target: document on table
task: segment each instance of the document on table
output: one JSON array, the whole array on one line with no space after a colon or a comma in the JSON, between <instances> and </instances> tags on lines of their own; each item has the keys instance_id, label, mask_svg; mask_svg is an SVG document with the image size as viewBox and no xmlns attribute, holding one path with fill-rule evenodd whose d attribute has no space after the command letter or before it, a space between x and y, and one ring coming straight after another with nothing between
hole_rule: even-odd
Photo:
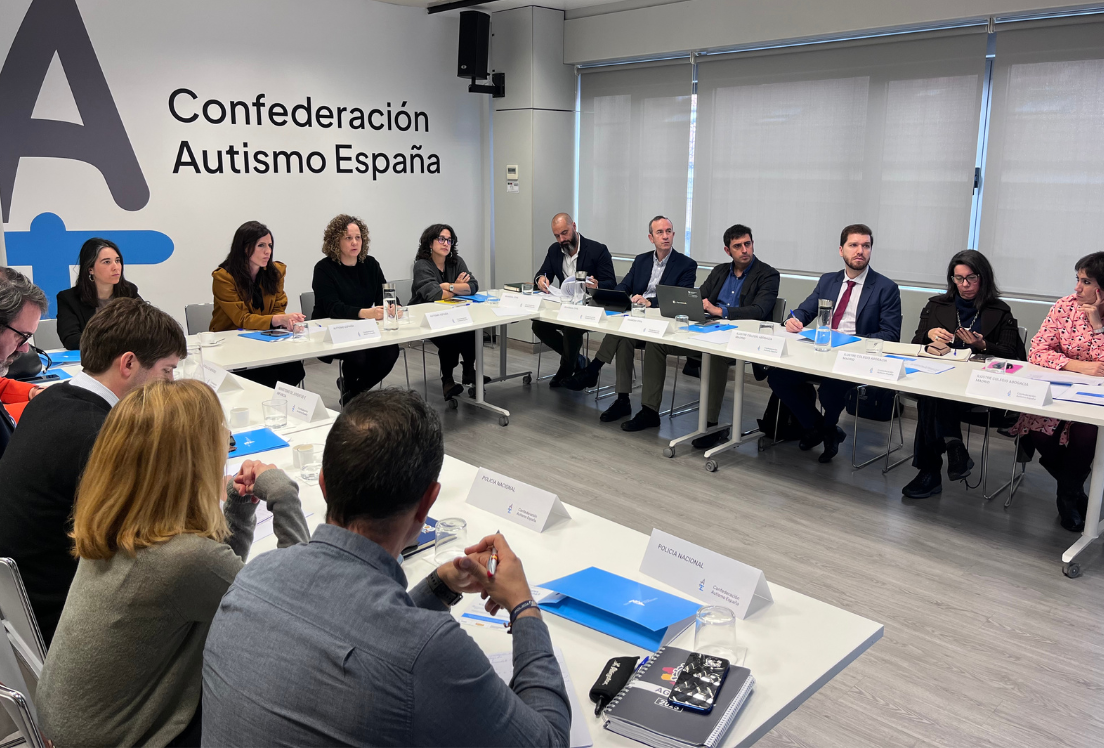
<instances>
[{"instance_id":1,"label":"document on table","mask_svg":"<svg viewBox=\"0 0 1104 748\"><path fill-rule=\"evenodd\" d=\"M505 631L505 627L509 620L509 611L501 608L495 615L491 615L485 608L485 601L481 599L475 599L467 607L462 614L459 621L463 625L472 626L478 628L490 628ZM563 596L544 588L534 586L530 588L533 600L538 603L562 598Z\"/></svg>"},{"instance_id":2,"label":"document on table","mask_svg":"<svg viewBox=\"0 0 1104 748\"><path fill-rule=\"evenodd\" d=\"M569 699L571 709L570 748L588 748L594 744L586 720L585 713L581 708L562 652L559 647L554 647L554 652L561 671ZM496 673L508 684L513 678L513 655L511 651L488 654L489 660Z\"/></svg>"},{"instance_id":3,"label":"document on table","mask_svg":"<svg viewBox=\"0 0 1104 748\"><path fill-rule=\"evenodd\" d=\"M1030 379L1058 384L1072 385L1076 384L1097 386L1104 382L1104 378L1071 372L1041 368L1039 369L1030 369L1023 372L1022 376Z\"/></svg>"},{"instance_id":4,"label":"document on table","mask_svg":"<svg viewBox=\"0 0 1104 748\"><path fill-rule=\"evenodd\" d=\"M273 516L262 501L256 508L255 513L256 523L253 538L255 542L274 534L274 527ZM310 512L305 512L303 517L310 518L314 514Z\"/></svg>"},{"instance_id":5,"label":"document on table","mask_svg":"<svg viewBox=\"0 0 1104 748\"><path fill-rule=\"evenodd\" d=\"M886 357L900 359L906 362L905 367L907 373L913 373L920 372L934 374L939 374L954 369L953 365L940 363L930 360L924 360L901 355L887 354Z\"/></svg>"},{"instance_id":6,"label":"document on table","mask_svg":"<svg viewBox=\"0 0 1104 748\"><path fill-rule=\"evenodd\" d=\"M1063 385L1053 384L1051 389L1052 399L1058 400L1104 406L1104 386L1096 385Z\"/></svg>"},{"instance_id":7,"label":"document on table","mask_svg":"<svg viewBox=\"0 0 1104 748\"><path fill-rule=\"evenodd\" d=\"M727 345L733 333L729 328L708 333L695 335L689 339L693 341L714 344Z\"/></svg>"}]
</instances>

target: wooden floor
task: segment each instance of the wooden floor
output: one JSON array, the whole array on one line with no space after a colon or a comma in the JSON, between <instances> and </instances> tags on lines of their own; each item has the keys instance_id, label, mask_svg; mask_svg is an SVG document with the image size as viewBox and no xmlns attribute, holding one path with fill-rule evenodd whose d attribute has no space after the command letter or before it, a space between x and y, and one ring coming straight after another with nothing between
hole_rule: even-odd
<instances>
[{"instance_id":1,"label":"wooden floor","mask_svg":"<svg viewBox=\"0 0 1104 748\"><path fill-rule=\"evenodd\" d=\"M758 454L754 442L719 457L719 472L706 473L702 456L688 447L672 460L661 457L664 440L693 430L697 413L667 420L660 429L629 435L597 418L610 401L516 380L488 386L488 400L512 411L510 425L501 428L492 414L471 408L447 409L440 393L436 356L429 345L430 401L440 407L449 455L511 475L557 493L565 501L647 534L656 527L760 568L774 582L884 624L886 636L761 741L762 746L1104 746L1104 565L1099 544L1081 556L1084 577L1072 581L1061 574L1060 555L1076 538L1057 524L1053 480L1034 462L1011 509L1003 509L1004 495L987 504L979 493L945 480L942 496L922 501L903 500L899 489L916 474L908 463L883 476L878 465L854 472L849 465L850 435L832 464L825 466L790 442ZM336 408L335 367L308 365L307 386ZM762 413L768 390L748 386L745 401L745 429ZM1003 481L1011 460L1009 441L997 435L989 460ZM509 351L509 371L536 369L536 356ZM421 352L409 351L411 386L422 390ZM679 376L679 403L696 398L698 380ZM386 384L405 385L402 358ZM542 374L551 373L554 357L546 352ZM980 469L980 442L973 443L972 454ZM862 425L884 435L885 423ZM911 422L905 420L905 437L911 449ZM859 443L872 450L874 431Z\"/></svg>"}]
</instances>

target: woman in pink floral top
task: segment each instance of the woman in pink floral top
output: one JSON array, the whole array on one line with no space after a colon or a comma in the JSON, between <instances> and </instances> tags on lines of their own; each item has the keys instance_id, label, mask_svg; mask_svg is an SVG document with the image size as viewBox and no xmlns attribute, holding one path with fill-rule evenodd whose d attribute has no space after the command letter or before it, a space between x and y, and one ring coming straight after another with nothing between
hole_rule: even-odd
<instances>
[{"instance_id":1,"label":"woman in pink floral top","mask_svg":"<svg viewBox=\"0 0 1104 748\"><path fill-rule=\"evenodd\" d=\"M1085 256L1076 264L1077 280L1074 294L1057 300L1031 343L1028 360L1036 365L1104 378L1104 251ZM1083 530L1088 498L1084 491L1084 483L1091 470L1097 436L1096 426L1031 415L1022 415L1011 432L1025 435L1040 453L1040 463L1057 481L1057 505L1062 526L1077 533Z\"/></svg>"}]
</instances>

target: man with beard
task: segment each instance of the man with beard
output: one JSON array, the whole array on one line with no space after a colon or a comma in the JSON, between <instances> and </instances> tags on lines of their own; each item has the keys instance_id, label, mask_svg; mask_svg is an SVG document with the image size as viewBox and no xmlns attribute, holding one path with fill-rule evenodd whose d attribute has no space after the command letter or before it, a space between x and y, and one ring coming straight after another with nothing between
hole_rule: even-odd
<instances>
[{"instance_id":1,"label":"man with beard","mask_svg":"<svg viewBox=\"0 0 1104 748\"><path fill-rule=\"evenodd\" d=\"M839 253L845 266L843 270L823 275L814 290L786 321L786 329L792 333L799 333L816 319L819 299L829 299L835 301L831 327L840 333L899 342L902 319L900 291L895 282L868 267L873 244L872 230L862 223L844 227L841 233ZM808 451L823 442L824 449L818 460L826 464L837 454L839 445L846 433L836 425L844 408L847 393L855 383L820 377L819 389L815 392L808 374L775 367L769 371L767 380L774 393L791 411L806 431L799 443L800 450ZM823 414L815 407L818 393Z\"/></svg>"},{"instance_id":2,"label":"man with beard","mask_svg":"<svg viewBox=\"0 0 1104 748\"><path fill-rule=\"evenodd\" d=\"M544 261L534 280L540 292L547 292L553 281L563 282L575 278L576 272L585 272L587 288L612 289L617 284L611 254L605 245L585 238L579 233L570 215L560 212L552 219L552 228L556 241L549 247ZM549 385L554 388L561 387L564 380L587 365L586 357L580 353L583 337L583 330L537 320L532 323L533 331L543 344L560 354L560 365Z\"/></svg>"},{"instance_id":3,"label":"man with beard","mask_svg":"<svg viewBox=\"0 0 1104 748\"><path fill-rule=\"evenodd\" d=\"M0 267L0 390L17 389L28 399L38 393L38 389L6 386L10 380L3 379L9 368L21 355L29 350L29 340L37 329L41 315L48 309L48 301L43 291L20 273L8 267ZM15 428L15 421L0 403L0 457L4 452Z\"/></svg>"}]
</instances>

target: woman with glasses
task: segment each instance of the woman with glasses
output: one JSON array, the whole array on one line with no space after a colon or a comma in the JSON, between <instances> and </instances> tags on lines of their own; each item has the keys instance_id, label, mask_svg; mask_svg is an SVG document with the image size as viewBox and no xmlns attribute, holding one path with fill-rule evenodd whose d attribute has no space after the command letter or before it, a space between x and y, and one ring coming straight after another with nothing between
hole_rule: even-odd
<instances>
[{"instance_id":1,"label":"woman with glasses","mask_svg":"<svg viewBox=\"0 0 1104 748\"><path fill-rule=\"evenodd\" d=\"M411 304L425 303L478 293L478 282L469 272L465 262L457 252L458 238L450 225L434 224L425 229L421 235L414 265ZM463 386L475 384L475 356L476 336L474 330L430 339L439 350L443 395L447 401L463 393ZM455 382L453 372L461 357L463 361L461 385Z\"/></svg>"},{"instance_id":2,"label":"woman with glasses","mask_svg":"<svg viewBox=\"0 0 1104 748\"><path fill-rule=\"evenodd\" d=\"M1104 377L1104 251L1082 257L1075 265L1077 275L1074 293L1055 302L1031 343L1028 361L1036 365L1093 377ZM1020 416L1011 433L1025 436L1040 454L1040 464L1055 478L1057 485L1057 507L1062 527L1072 532L1083 532L1088 501L1083 485L1091 470L1097 436L1097 426L1026 414Z\"/></svg>"},{"instance_id":3,"label":"woman with glasses","mask_svg":"<svg viewBox=\"0 0 1104 748\"><path fill-rule=\"evenodd\" d=\"M78 350L83 331L91 317L101 308L113 299L123 297L139 297L137 286L125 279L123 258L117 245L107 239L93 238L86 241L80 249L78 260L79 266L75 286L57 293L57 334L67 350Z\"/></svg>"},{"instance_id":4,"label":"woman with glasses","mask_svg":"<svg viewBox=\"0 0 1104 748\"><path fill-rule=\"evenodd\" d=\"M999 358L1023 360L1026 356L1017 321L1006 303L1000 300L1000 293L989 261L978 251L965 249L952 257L947 270L948 292L930 298L922 312L912 344L924 344L929 355L944 355L953 350L969 349L975 353ZM930 397L920 397L918 401L913 464L920 472L903 490L904 497L916 499L926 498L941 492L942 453L947 452L949 480L956 481L968 477L974 464L962 440L961 421L974 405ZM1014 418L1001 413L1001 418L1009 422Z\"/></svg>"},{"instance_id":5,"label":"woman with glasses","mask_svg":"<svg viewBox=\"0 0 1104 748\"><path fill-rule=\"evenodd\" d=\"M383 286L387 282L379 262L369 255L370 236L365 223L355 216L342 214L333 218L324 230L322 252L326 256L317 262L314 268L312 287L315 294L315 303L312 318L383 320ZM337 382L342 405L380 382L390 373L400 353L397 344L344 353L336 357L342 360L342 373ZM320 359L328 363L332 358Z\"/></svg>"}]
</instances>

